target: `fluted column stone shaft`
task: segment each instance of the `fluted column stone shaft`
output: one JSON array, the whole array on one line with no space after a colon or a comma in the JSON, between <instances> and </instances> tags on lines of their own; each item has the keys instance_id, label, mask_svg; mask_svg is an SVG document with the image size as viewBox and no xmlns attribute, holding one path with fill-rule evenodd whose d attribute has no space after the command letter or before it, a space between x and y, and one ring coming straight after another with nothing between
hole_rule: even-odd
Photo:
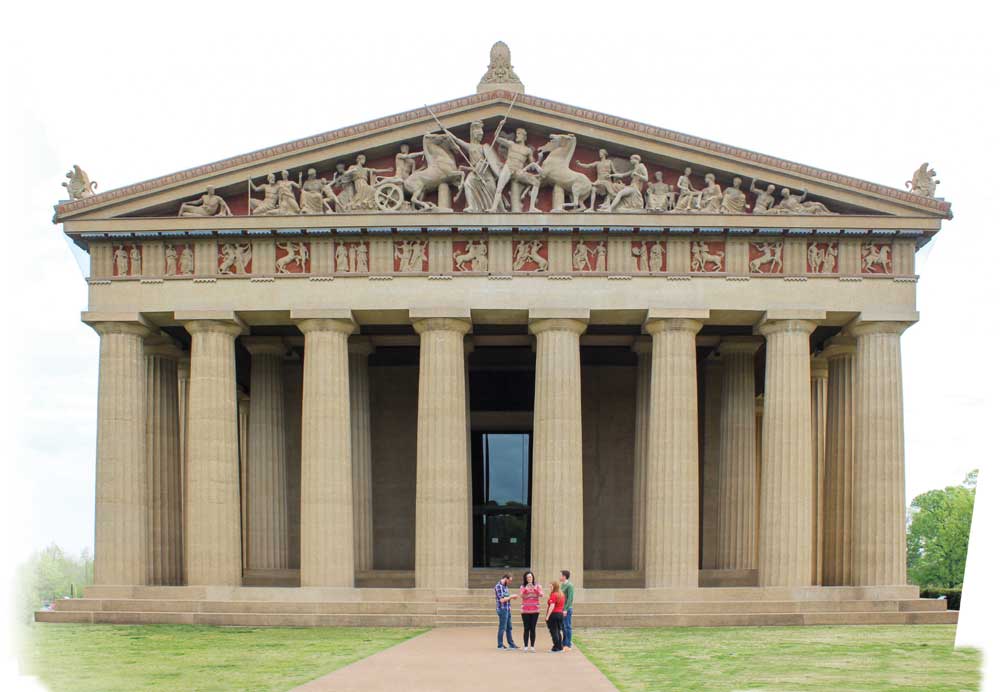
<instances>
[{"instance_id":1,"label":"fluted column stone shaft","mask_svg":"<svg viewBox=\"0 0 1000 692\"><path fill-rule=\"evenodd\" d=\"M824 547L823 546L824 532L823 526L824 514L824 492L828 393L828 362L822 357L812 357L810 371L812 451L813 477L812 487L813 509L813 556L814 560L811 584L822 585Z\"/></svg>"},{"instance_id":2,"label":"fluted column stone shaft","mask_svg":"<svg viewBox=\"0 0 1000 692\"><path fill-rule=\"evenodd\" d=\"M353 321L344 319L308 319L297 322L305 337L303 383L301 484L301 537L300 570L302 586L353 587L355 578L353 476L351 412L351 393L349 374L348 336L355 328Z\"/></svg>"},{"instance_id":3,"label":"fluted column stone shaft","mask_svg":"<svg viewBox=\"0 0 1000 692\"><path fill-rule=\"evenodd\" d=\"M287 348L280 337L246 337L242 342L251 355L250 400L247 459L248 521L249 546L248 551L248 568L253 569L286 569L288 565L288 554L285 413L283 363Z\"/></svg>"},{"instance_id":4,"label":"fluted column stone shaft","mask_svg":"<svg viewBox=\"0 0 1000 692\"><path fill-rule=\"evenodd\" d=\"M696 588L698 584L699 511L696 337L702 322L692 319L666 318L646 321L646 331L652 335L653 345L651 369L648 457L646 476L645 583L647 588Z\"/></svg>"},{"instance_id":5,"label":"fluted column stone shaft","mask_svg":"<svg viewBox=\"0 0 1000 692\"><path fill-rule=\"evenodd\" d=\"M248 472L247 456L250 403L250 397L245 391L237 390L237 424L238 446L239 484L241 527L242 555L241 557L243 570L248 567L249 532L248 511L248 486L247 482Z\"/></svg>"},{"instance_id":6,"label":"fluted column stone shaft","mask_svg":"<svg viewBox=\"0 0 1000 692\"><path fill-rule=\"evenodd\" d=\"M240 585L242 576L241 555L239 473L235 362L235 338L243 330L241 325L230 321L206 319L187 321L184 326L192 335L188 417L189 463L185 493L187 525L183 529L188 585Z\"/></svg>"},{"instance_id":7,"label":"fluted column stone shaft","mask_svg":"<svg viewBox=\"0 0 1000 692\"><path fill-rule=\"evenodd\" d=\"M349 353L351 416L352 469L354 494L354 530L355 570L364 571L373 569L372 465L370 415L370 384L368 366L368 357L374 350L369 340L350 341Z\"/></svg>"},{"instance_id":8,"label":"fluted column stone shaft","mask_svg":"<svg viewBox=\"0 0 1000 692\"><path fill-rule=\"evenodd\" d=\"M756 499L757 495L754 357L760 346L760 341L752 338L742 339L733 338L721 341L719 349L722 360L722 403L720 419L721 454L719 496L718 558L716 564L717 569L755 569L757 548Z\"/></svg>"},{"instance_id":9,"label":"fluted column stone shaft","mask_svg":"<svg viewBox=\"0 0 1000 692\"><path fill-rule=\"evenodd\" d=\"M632 349L637 355L634 443L633 512L632 533L632 560L633 568L641 572L644 566L646 514L645 510L646 476L649 418L649 403L652 348L651 340L647 337L643 337L635 342Z\"/></svg>"},{"instance_id":10,"label":"fluted column stone shaft","mask_svg":"<svg viewBox=\"0 0 1000 692\"><path fill-rule=\"evenodd\" d=\"M809 336L815 328L815 322L795 319L778 319L763 322L758 329L767 339L762 452L761 524L759 564L759 582L761 586L808 586L811 582L813 564L812 547L813 483L811 429L810 359Z\"/></svg>"},{"instance_id":11,"label":"fluted column stone shaft","mask_svg":"<svg viewBox=\"0 0 1000 692\"><path fill-rule=\"evenodd\" d=\"M583 582L583 502L582 399L579 343L581 334L586 330L586 322L579 319L550 318L531 321L529 328L536 338L535 398L534 402L531 534L533 568L542 582L554 580L562 569L568 569L575 584L580 587Z\"/></svg>"},{"instance_id":12,"label":"fluted column stone shaft","mask_svg":"<svg viewBox=\"0 0 1000 692\"><path fill-rule=\"evenodd\" d=\"M901 322L872 322L853 325L851 330L857 339L856 396L853 527L853 584L862 586L907 584L906 561L903 417L900 335L910 324Z\"/></svg>"},{"instance_id":13,"label":"fluted column stone shaft","mask_svg":"<svg viewBox=\"0 0 1000 692\"><path fill-rule=\"evenodd\" d=\"M184 563L183 530L187 523L185 505L185 493L188 464L188 436L187 429L190 374L190 355L185 355L177 360L178 419L180 474L181 535L180 557L181 563L181 584L187 583L186 570Z\"/></svg>"},{"instance_id":14,"label":"fluted column stone shaft","mask_svg":"<svg viewBox=\"0 0 1000 692\"><path fill-rule=\"evenodd\" d=\"M468 455L464 336L471 328L470 320L444 317L430 317L416 320L413 325L420 337L420 356L418 394L416 503L415 584L417 588L467 588L470 564L469 536L471 513L467 471Z\"/></svg>"},{"instance_id":15,"label":"fluted column stone shaft","mask_svg":"<svg viewBox=\"0 0 1000 692\"><path fill-rule=\"evenodd\" d=\"M145 454L145 362L143 338L150 332L139 323L99 322L91 325L100 336L96 470L95 537L94 583L100 585L142 585L147 583L149 569L148 540L148 475Z\"/></svg>"},{"instance_id":16,"label":"fluted column stone shaft","mask_svg":"<svg viewBox=\"0 0 1000 692\"><path fill-rule=\"evenodd\" d=\"M831 338L822 352L828 363L828 392L826 446L824 477L823 568L823 584L829 586L843 586L852 584L852 538L854 433L855 341L853 337L841 335Z\"/></svg>"},{"instance_id":17,"label":"fluted column stone shaft","mask_svg":"<svg viewBox=\"0 0 1000 692\"><path fill-rule=\"evenodd\" d=\"M713 355L704 360L703 365L702 407L703 415L701 430L701 495L700 500L701 530L701 569L714 569L718 567L720 531L721 498L720 493L720 482L722 443L720 424L722 405L722 362L717 356Z\"/></svg>"},{"instance_id":18,"label":"fluted column stone shaft","mask_svg":"<svg viewBox=\"0 0 1000 692\"><path fill-rule=\"evenodd\" d=\"M181 352L172 344L156 342L146 344L146 456L149 479L149 533L150 567L148 583L155 585L182 585L182 543L181 457L177 360Z\"/></svg>"}]
</instances>

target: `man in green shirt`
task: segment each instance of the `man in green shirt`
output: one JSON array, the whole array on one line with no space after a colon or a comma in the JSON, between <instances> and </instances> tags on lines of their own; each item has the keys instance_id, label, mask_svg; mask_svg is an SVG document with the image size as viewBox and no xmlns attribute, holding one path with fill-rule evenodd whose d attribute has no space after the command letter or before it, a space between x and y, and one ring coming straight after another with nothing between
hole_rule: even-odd
<instances>
[{"instance_id":1,"label":"man in green shirt","mask_svg":"<svg viewBox=\"0 0 1000 692\"><path fill-rule=\"evenodd\" d=\"M570 570L561 570L559 579L560 583L560 589L565 597L563 624L563 645L565 649L572 650L572 621L574 594L574 587L570 579Z\"/></svg>"}]
</instances>

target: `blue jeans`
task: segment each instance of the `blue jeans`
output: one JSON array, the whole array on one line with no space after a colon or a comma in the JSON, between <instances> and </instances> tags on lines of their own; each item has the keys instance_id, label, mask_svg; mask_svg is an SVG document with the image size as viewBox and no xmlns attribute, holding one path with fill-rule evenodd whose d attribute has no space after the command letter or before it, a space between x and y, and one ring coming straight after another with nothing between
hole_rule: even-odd
<instances>
[{"instance_id":1,"label":"blue jeans","mask_svg":"<svg viewBox=\"0 0 1000 692\"><path fill-rule=\"evenodd\" d=\"M563 647L572 647L572 620L573 608L564 609L562 630L563 632Z\"/></svg>"},{"instance_id":2,"label":"blue jeans","mask_svg":"<svg viewBox=\"0 0 1000 692\"><path fill-rule=\"evenodd\" d=\"M503 640L505 632L509 647L516 648L513 638L512 631L511 612L509 609L499 608L496 610L498 617L497 647L502 649L504 645Z\"/></svg>"}]
</instances>

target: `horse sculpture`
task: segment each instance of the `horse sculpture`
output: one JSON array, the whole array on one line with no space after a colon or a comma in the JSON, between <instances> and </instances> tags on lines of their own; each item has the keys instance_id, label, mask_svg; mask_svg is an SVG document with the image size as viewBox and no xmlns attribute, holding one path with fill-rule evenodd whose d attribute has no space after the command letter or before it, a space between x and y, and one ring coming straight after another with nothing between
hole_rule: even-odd
<instances>
[{"instance_id":1,"label":"horse sculpture","mask_svg":"<svg viewBox=\"0 0 1000 692\"><path fill-rule=\"evenodd\" d=\"M423 138L423 156L426 166L408 176L404 182L404 187L411 196L411 203L416 210L435 209L438 205L422 199L428 190L437 190L442 183L456 186L461 191L464 180L464 174L457 166L454 154L456 149L448 134L426 134Z\"/></svg>"},{"instance_id":2,"label":"horse sculpture","mask_svg":"<svg viewBox=\"0 0 1000 692\"><path fill-rule=\"evenodd\" d=\"M571 194L572 198L570 202L564 202L558 211L587 211L588 207L583 200L589 198L593 185L592 181L583 173L571 170L569 166L576 148L576 137L571 134L551 134L549 138L549 142L540 148L540 152L547 154L539 169L542 186L551 185Z\"/></svg>"}]
</instances>

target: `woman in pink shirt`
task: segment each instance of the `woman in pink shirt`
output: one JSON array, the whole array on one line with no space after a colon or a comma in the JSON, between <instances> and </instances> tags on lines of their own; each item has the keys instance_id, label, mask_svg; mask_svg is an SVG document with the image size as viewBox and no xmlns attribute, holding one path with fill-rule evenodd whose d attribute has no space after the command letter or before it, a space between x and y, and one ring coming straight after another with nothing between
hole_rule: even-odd
<instances>
[{"instance_id":1,"label":"woman in pink shirt","mask_svg":"<svg viewBox=\"0 0 1000 692\"><path fill-rule=\"evenodd\" d=\"M534 574L530 571L526 571L523 576L522 586L520 588L520 596L522 605L521 614L523 625L523 651L535 652L536 627L540 610L540 600L544 593L543 587L535 582Z\"/></svg>"}]
</instances>

